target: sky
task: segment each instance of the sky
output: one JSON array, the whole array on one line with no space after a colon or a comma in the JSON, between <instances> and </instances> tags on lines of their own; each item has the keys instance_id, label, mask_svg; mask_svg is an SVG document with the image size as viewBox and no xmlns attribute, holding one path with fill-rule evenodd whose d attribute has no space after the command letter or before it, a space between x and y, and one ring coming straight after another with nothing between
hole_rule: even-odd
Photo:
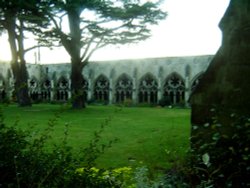
<instances>
[{"instance_id":1,"label":"sky","mask_svg":"<svg viewBox=\"0 0 250 188\"><path fill-rule=\"evenodd\" d=\"M161 21L159 25L152 27L152 35L150 39L141 42L137 44L132 44L119 47L114 46L110 47L106 47L95 52L90 59L91 61L110 60L125 59L148 58L158 57L181 56L206 55L215 54L221 44L221 32L218 25L221 18L225 12L230 0L166 0L161 6L162 10L167 11L168 15L164 21ZM56 48L52 50L41 48L41 54L40 63L63 63L70 62L70 58L63 48ZM10 52L7 37L4 35L0 37L0 60L6 61L10 61ZM28 52L25 57L28 63L35 63L35 51Z\"/></svg>"}]
</instances>

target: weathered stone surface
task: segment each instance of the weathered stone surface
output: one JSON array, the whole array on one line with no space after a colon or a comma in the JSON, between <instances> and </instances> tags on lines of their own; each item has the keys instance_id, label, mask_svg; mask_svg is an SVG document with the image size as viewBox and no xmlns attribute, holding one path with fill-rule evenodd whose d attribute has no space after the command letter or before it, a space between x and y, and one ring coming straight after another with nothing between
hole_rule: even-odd
<instances>
[{"instance_id":1,"label":"weathered stone surface","mask_svg":"<svg viewBox=\"0 0 250 188\"><path fill-rule=\"evenodd\" d=\"M232 0L220 23L220 27L223 33L223 38L222 45L213 59L201 81L191 97L192 113L192 119L191 119L193 127L201 127L198 129L192 130L192 136L198 138L199 141L203 140L204 142L208 141L204 138L209 137L209 134L201 128L204 124L212 121L214 113L211 109L216 109L218 117L222 123L227 124L229 115L233 113L250 116L250 1L246 0ZM194 146L197 140L193 138Z\"/></svg>"},{"instance_id":2,"label":"weathered stone surface","mask_svg":"<svg viewBox=\"0 0 250 188\"><path fill-rule=\"evenodd\" d=\"M85 88L87 95L87 100L94 98L95 88L95 83L101 77L99 76L106 78L109 84L106 92L108 92L108 102L111 103L121 102L122 96L118 97L117 95L119 88L117 83L121 77L125 75L132 83L132 87L129 92L132 92L132 101L136 103L140 102L139 97L139 90L140 84L145 77L145 76L150 75L155 81L157 86L154 90L158 96L146 97L154 102L157 102L163 98L165 90L167 89L166 84L172 75L177 75L183 83L182 93L186 103L187 102L193 87L200 77L206 70L213 57L212 55L205 55L203 56L169 57L158 58L138 59L91 62L83 69L82 74L87 83ZM27 64L27 68L29 76L30 94L32 98L38 98L42 100L63 100L71 97L70 88L70 76L71 68L69 63L64 63L60 64ZM11 73L9 63L0 63L0 83L3 82L2 87L0 86L0 102L1 100L1 91L5 90L8 96L11 96L13 79ZM62 81L66 81L67 85L61 87L60 84ZM47 86L43 86L45 82L51 83ZM180 93L179 88L173 88L176 90ZM179 84L175 79L175 84ZM58 92L62 95L60 98ZM8 76L8 71L10 75Z\"/></svg>"}]
</instances>

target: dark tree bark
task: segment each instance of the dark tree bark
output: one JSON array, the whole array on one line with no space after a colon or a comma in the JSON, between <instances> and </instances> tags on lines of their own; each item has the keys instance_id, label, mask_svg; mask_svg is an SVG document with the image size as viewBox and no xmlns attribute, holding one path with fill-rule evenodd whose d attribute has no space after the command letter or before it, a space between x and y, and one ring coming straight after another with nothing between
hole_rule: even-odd
<instances>
[{"instance_id":1,"label":"dark tree bark","mask_svg":"<svg viewBox=\"0 0 250 188\"><path fill-rule=\"evenodd\" d=\"M6 23L6 27L8 34L9 38L9 42L11 50L12 57L11 64L12 69L15 81L15 92L17 99L18 105L22 107L25 106L31 106L31 101L28 92L28 87L27 82L28 76L26 67L26 63L24 58L23 39L24 41L23 32L23 28L22 22L19 29L19 34L17 37L16 28L16 20L15 15L7 15L9 16L5 18L9 20ZM18 48L17 46L18 43Z\"/></svg>"},{"instance_id":2,"label":"dark tree bark","mask_svg":"<svg viewBox=\"0 0 250 188\"><path fill-rule=\"evenodd\" d=\"M81 57L81 33L80 24L81 22L80 17L81 11L74 7L67 10L69 24L70 32L69 36L71 37L71 40L68 40L66 36L62 34L61 35L61 40L63 45L69 54L71 58L71 84L72 102L72 106L74 109L78 109L85 108L85 102L83 92L83 78L82 71L84 66L84 62L82 62Z\"/></svg>"},{"instance_id":3,"label":"dark tree bark","mask_svg":"<svg viewBox=\"0 0 250 188\"><path fill-rule=\"evenodd\" d=\"M249 146L250 136L249 137L250 129L249 123L250 111L250 21L250 1L246 0L231 0L229 6L220 23L220 27L223 33L223 38L222 45L213 59L204 76L191 97L192 112L191 117L192 128L191 133L191 146L193 153L193 161L194 169L203 169L196 173L196 180L201 181L199 183L206 181L216 187L248 187L250 183L248 178L250 174L249 168L250 160Z\"/></svg>"},{"instance_id":4,"label":"dark tree bark","mask_svg":"<svg viewBox=\"0 0 250 188\"><path fill-rule=\"evenodd\" d=\"M222 45L213 59L203 78L191 97L192 112L191 121L193 127L198 125L199 129L192 129L192 145L197 148L202 143L207 142L206 137L207 139L212 136L202 128L205 123L212 123L214 118L215 113L215 109L217 118L221 123L226 125L230 122L229 118L231 114L243 115L250 116L250 75L249 77L250 71L250 1L244 0L231 0L231 1L220 23L220 27L223 33Z\"/></svg>"}]
</instances>

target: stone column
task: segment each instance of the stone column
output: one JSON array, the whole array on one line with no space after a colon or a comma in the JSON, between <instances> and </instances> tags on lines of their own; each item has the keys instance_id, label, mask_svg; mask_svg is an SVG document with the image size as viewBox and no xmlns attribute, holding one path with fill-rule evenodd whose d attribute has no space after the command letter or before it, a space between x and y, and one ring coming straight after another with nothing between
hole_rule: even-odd
<instances>
[{"instance_id":1,"label":"stone column","mask_svg":"<svg viewBox=\"0 0 250 188\"><path fill-rule=\"evenodd\" d=\"M157 97L157 103L159 103L159 102L162 98L162 80L160 77L158 80L158 84Z\"/></svg>"},{"instance_id":2,"label":"stone column","mask_svg":"<svg viewBox=\"0 0 250 188\"><path fill-rule=\"evenodd\" d=\"M88 83L87 94L87 100L90 101L91 100L92 92L92 83L90 78L87 79Z\"/></svg>"},{"instance_id":3,"label":"stone column","mask_svg":"<svg viewBox=\"0 0 250 188\"><path fill-rule=\"evenodd\" d=\"M71 99L72 95L71 90L71 80L72 79L68 78L68 92L67 90L68 94L68 99Z\"/></svg>"},{"instance_id":4,"label":"stone column","mask_svg":"<svg viewBox=\"0 0 250 188\"><path fill-rule=\"evenodd\" d=\"M55 90L54 85L54 81L53 80L49 81L51 82L50 95L51 95L50 98L51 101L54 101L54 88Z\"/></svg>"},{"instance_id":5,"label":"stone column","mask_svg":"<svg viewBox=\"0 0 250 188\"><path fill-rule=\"evenodd\" d=\"M137 104L138 102L138 97L137 96L138 90L136 86L136 80L134 77L132 81L133 83L132 96L132 100L134 104Z\"/></svg>"},{"instance_id":6,"label":"stone column","mask_svg":"<svg viewBox=\"0 0 250 188\"><path fill-rule=\"evenodd\" d=\"M185 106L189 106L189 105L188 101L191 93L191 90L190 86L191 88L190 79L188 75L186 78L185 76L185 91L184 89L185 95L184 93L185 101Z\"/></svg>"},{"instance_id":7,"label":"stone column","mask_svg":"<svg viewBox=\"0 0 250 188\"><path fill-rule=\"evenodd\" d=\"M112 104L113 100L113 83L111 78L109 81L109 104Z\"/></svg>"}]
</instances>

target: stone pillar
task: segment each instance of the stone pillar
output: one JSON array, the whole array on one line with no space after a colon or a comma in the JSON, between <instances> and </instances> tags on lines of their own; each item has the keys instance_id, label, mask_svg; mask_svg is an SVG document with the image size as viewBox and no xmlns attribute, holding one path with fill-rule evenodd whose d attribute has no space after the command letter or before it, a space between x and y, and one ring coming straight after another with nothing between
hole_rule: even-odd
<instances>
[{"instance_id":1,"label":"stone pillar","mask_svg":"<svg viewBox=\"0 0 250 188\"><path fill-rule=\"evenodd\" d=\"M137 98L138 88L136 86L136 80L134 77L132 81L133 81L132 97L132 100L134 104L137 104L138 102L138 96Z\"/></svg>"},{"instance_id":2,"label":"stone pillar","mask_svg":"<svg viewBox=\"0 0 250 188\"><path fill-rule=\"evenodd\" d=\"M87 94L87 100L90 101L91 100L92 92L92 83L90 78L87 79L88 83Z\"/></svg>"},{"instance_id":3,"label":"stone pillar","mask_svg":"<svg viewBox=\"0 0 250 188\"><path fill-rule=\"evenodd\" d=\"M163 88L162 90L162 80L160 77L158 80L158 84L157 97L157 103L159 103L159 102L162 98L163 94L162 93Z\"/></svg>"},{"instance_id":4,"label":"stone pillar","mask_svg":"<svg viewBox=\"0 0 250 188\"><path fill-rule=\"evenodd\" d=\"M54 81L53 80L49 81L51 82L50 95L51 95L50 98L51 101L54 101L54 96L55 98L54 93L54 89L55 91L54 85Z\"/></svg>"},{"instance_id":5,"label":"stone pillar","mask_svg":"<svg viewBox=\"0 0 250 188\"><path fill-rule=\"evenodd\" d=\"M112 104L113 100L113 90L114 92L113 87L113 83L111 78L109 81L109 102L108 100L109 104Z\"/></svg>"},{"instance_id":6,"label":"stone pillar","mask_svg":"<svg viewBox=\"0 0 250 188\"><path fill-rule=\"evenodd\" d=\"M188 102L191 92L191 88L190 79L188 75L186 78L185 76L185 91L184 89L185 95L184 93L185 101L185 105L186 107L190 105L189 104Z\"/></svg>"},{"instance_id":7,"label":"stone pillar","mask_svg":"<svg viewBox=\"0 0 250 188\"><path fill-rule=\"evenodd\" d=\"M72 79L68 78L68 92L67 90L68 95L68 99L71 99L72 95L71 90L71 80Z\"/></svg>"}]
</instances>

